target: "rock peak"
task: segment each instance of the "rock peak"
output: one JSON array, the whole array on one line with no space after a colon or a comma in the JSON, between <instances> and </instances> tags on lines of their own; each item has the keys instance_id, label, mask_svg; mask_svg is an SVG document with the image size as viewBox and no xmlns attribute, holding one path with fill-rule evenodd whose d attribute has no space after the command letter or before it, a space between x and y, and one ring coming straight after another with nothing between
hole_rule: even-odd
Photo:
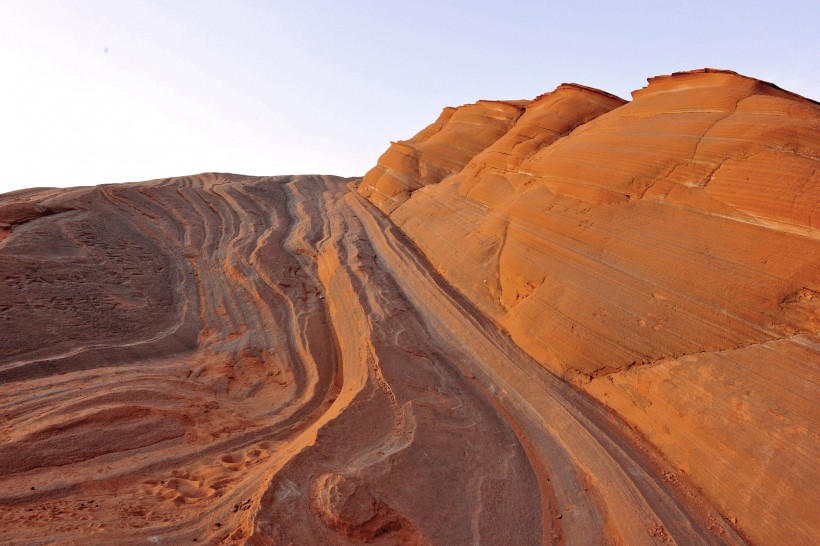
<instances>
[{"instance_id":1,"label":"rock peak","mask_svg":"<svg viewBox=\"0 0 820 546\"><path fill-rule=\"evenodd\" d=\"M706 67L687 71L680 71L667 75L663 75L647 78L647 86L632 92L632 99L660 92L673 91L698 87L712 87L738 85L752 89L755 93L771 95L820 105L818 101L781 88L774 83L741 74L731 70Z\"/></svg>"}]
</instances>

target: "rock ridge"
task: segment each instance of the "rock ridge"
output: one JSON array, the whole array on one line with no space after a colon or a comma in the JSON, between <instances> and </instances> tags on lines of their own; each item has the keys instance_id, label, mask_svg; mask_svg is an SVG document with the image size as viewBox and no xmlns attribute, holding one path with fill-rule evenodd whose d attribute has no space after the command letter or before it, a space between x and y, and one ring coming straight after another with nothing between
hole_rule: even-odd
<instances>
[{"instance_id":1,"label":"rock ridge","mask_svg":"<svg viewBox=\"0 0 820 546\"><path fill-rule=\"evenodd\" d=\"M398 207L381 207L449 282L498 323L514 340L547 369L573 383L628 420L735 521L753 542L810 541L810 527L820 522L802 508L811 504L805 484L819 480L811 454L820 446L810 431L820 425L816 376L820 368L820 315L813 295L820 286L820 116L818 102L732 71L708 68L649 78L647 86L632 93L632 102L569 83L533 99L507 131L457 171L408 195ZM790 391L778 398L766 385L788 384ZM783 466L771 467L773 452ZM578 100L594 96L598 102Z\"/></svg>"}]
</instances>

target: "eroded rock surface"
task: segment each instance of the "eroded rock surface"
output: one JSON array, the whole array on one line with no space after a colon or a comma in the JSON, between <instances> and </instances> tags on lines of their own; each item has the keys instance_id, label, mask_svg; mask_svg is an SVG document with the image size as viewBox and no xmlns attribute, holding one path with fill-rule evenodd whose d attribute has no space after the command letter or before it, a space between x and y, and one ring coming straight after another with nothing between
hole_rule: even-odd
<instances>
[{"instance_id":1,"label":"eroded rock surface","mask_svg":"<svg viewBox=\"0 0 820 546\"><path fill-rule=\"evenodd\" d=\"M529 101L484 101L450 110L412 139L393 144L363 180L323 176L255 177L213 174L93 188L28 190L0 195L0 538L3 544L486 544L805 544L815 541L820 367L820 206L820 105L762 82L723 71L706 70L655 78L630 101L571 83Z\"/></svg>"},{"instance_id":2,"label":"eroded rock surface","mask_svg":"<svg viewBox=\"0 0 820 546\"><path fill-rule=\"evenodd\" d=\"M2 443L0 447L0 534L4 543L144 544L149 543L359 544L431 544L469 542L536 544L544 533L539 481L515 433L476 385L459 373L445 345L436 344L388 272L382 270L357 218L345 202L348 180L330 177L253 178L224 175L206 175L147 183L6 196L0 210L16 218L0 248L4 287L2 294Z\"/></svg>"},{"instance_id":3,"label":"eroded rock surface","mask_svg":"<svg viewBox=\"0 0 820 546\"><path fill-rule=\"evenodd\" d=\"M755 543L810 543L819 522L812 498L817 495L820 356L820 307L817 302L820 263L820 105L769 84L729 72L709 69L654 78L627 103L596 91L566 84L528 104L509 132L475 156L461 171L413 192L408 200L392 210L373 197L366 177L359 190L389 214L447 280L508 332L511 338L548 369L579 386L629 421L661 451Z\"/></svg>"}]
</instances>

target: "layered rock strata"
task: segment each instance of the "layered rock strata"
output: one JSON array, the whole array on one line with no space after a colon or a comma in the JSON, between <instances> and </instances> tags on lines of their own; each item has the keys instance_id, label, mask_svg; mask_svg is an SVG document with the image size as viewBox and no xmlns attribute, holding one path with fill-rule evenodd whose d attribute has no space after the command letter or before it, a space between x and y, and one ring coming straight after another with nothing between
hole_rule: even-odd
<instances>
[{"instance_id":1,"label":"layered rock strata","mask_svg":"<svg viewBox=\"0 0 820 546\"><path fill-rule=\"evenodd\" d=\"M0 535L4 544L285 543L456 543L473 540L521 544L537 542L543 533L539 483L516 435L475 386L457 372L448 355L433 342L386 272L381 271L356 219L341 206L348 181L331 177L258 178L205 175L146 183L4 196L2 212L39 211L13 224L0 249L4 286L0 303L4 328L0 376L4 419L0 452Z\"/></svg>"},{"instance_id":2,"label":"layered rock strata","mask_svg":"<svg viewBox=\"0 0 820 546\"><path fill-rule=\"evenodd\" d=\"M11 225L0 251L5 288L2 293L3 349L0 376L4 420L0 453L0 538L7 544L468 544L518 544L614 542L743 543L718 512L685 483L664 477L674 470L622 423L531 359L465 298L449 286L380 212L349 188L352 181L331 177L256 178L213 174L135 184L68 190L44 190L3 195L2 211L39 210Z\"/></svg>"},{"instance_id":3,"label":"layered rock strata","mask_svg":"<svg viewBox=\"0 0 820 546\"><path fill-rule=\"evenodd\" d=\"M7 544L707 544L808 544L815 541L820 368L819 104L756 80L725 71L704 70L654 78L629 101L572 83L529 101L488 101L444 111L439 120L408 141L393 144L363 180L323 176L258 177L212 174L92 188L24 190L0 196L0 542Z\"/></svg>"},{"instance_id":4,"label":"layered rock strata","mask_svg":"<svg viewBox=\"0 0 820 546\"><path fill-rule=\"evenodd\" d=\"M629 421L655 445L753 541L761 543L806 543L820 524L813 503L820 477L816 466L820 358L820 105L766 83L729 72L709 69L654 78L627 103L599 91L566 84L524 106L524 111L507 133L475 155L459 172L413 190L398 206L384 206L387 195L403 195L398 189L384 190L370 172L358 190L386 212L445 277L546 368L576 384ZM415 180L420 174L411 168L393 175L394 180ZM425 142L436 139L427 128Z\"/></svg>"}]
</instances>

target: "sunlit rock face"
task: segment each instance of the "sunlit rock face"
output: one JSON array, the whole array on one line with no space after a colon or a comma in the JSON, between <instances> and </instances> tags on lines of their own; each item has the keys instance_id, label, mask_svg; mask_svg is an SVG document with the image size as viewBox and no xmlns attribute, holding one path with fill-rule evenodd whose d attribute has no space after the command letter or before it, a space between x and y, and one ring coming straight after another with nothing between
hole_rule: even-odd
<instances>
[{"instance_id":1,"label":"sunlit rock face","mask_svg":"<svg viewBox=\"0 0 820 546\"><path fill-rule=\"evenodd\" d=\"M585 390L631 423L755 543L805 542L819 523L811 499L820 480L817 464L820 275L820 105L761 81L724 71L702 70L653 78L626 103L604 93L566 84L528 104L512 128L453 175L418 189L395 209L370 196L421 250L439 272L545 367ZM370 195L366 178L359 193Z\"/></svg>"},{"instance_id":2,"label":"sunlit rock face","mask_svg":"<svg viewBox=\"0 0 820 546\"><path fill-rule=\"evenodd\" d=\"M509 132L524 111L528 101L480 101L476 103L456 108L445 108L436 121L409 140L396 142L380 157L377 165L367 173L359 187L359 192L383 211L389 213L406 201L413 191L428 185L438 183L443 179L462 170L473 157Z\"/></svg>"},{"instance_id":3,"label":"sunlit rock face","mask_svg":"<svg viewBox=\"0 0 820 546\"><path fill-rule=\"evenodd\" d=\"M567 83L530 101L488 101L444 110L439 119L410 140L394 143L362 180L325 176L252 177L218 173L91 188L26 190L0 195L0 538L2 544L503 545L560 544L807 544L815 540L820 368L820 105L771 85L726 71L704 70L654 78L628 102L598 90Z\"/></svg>"}]
</instances>

